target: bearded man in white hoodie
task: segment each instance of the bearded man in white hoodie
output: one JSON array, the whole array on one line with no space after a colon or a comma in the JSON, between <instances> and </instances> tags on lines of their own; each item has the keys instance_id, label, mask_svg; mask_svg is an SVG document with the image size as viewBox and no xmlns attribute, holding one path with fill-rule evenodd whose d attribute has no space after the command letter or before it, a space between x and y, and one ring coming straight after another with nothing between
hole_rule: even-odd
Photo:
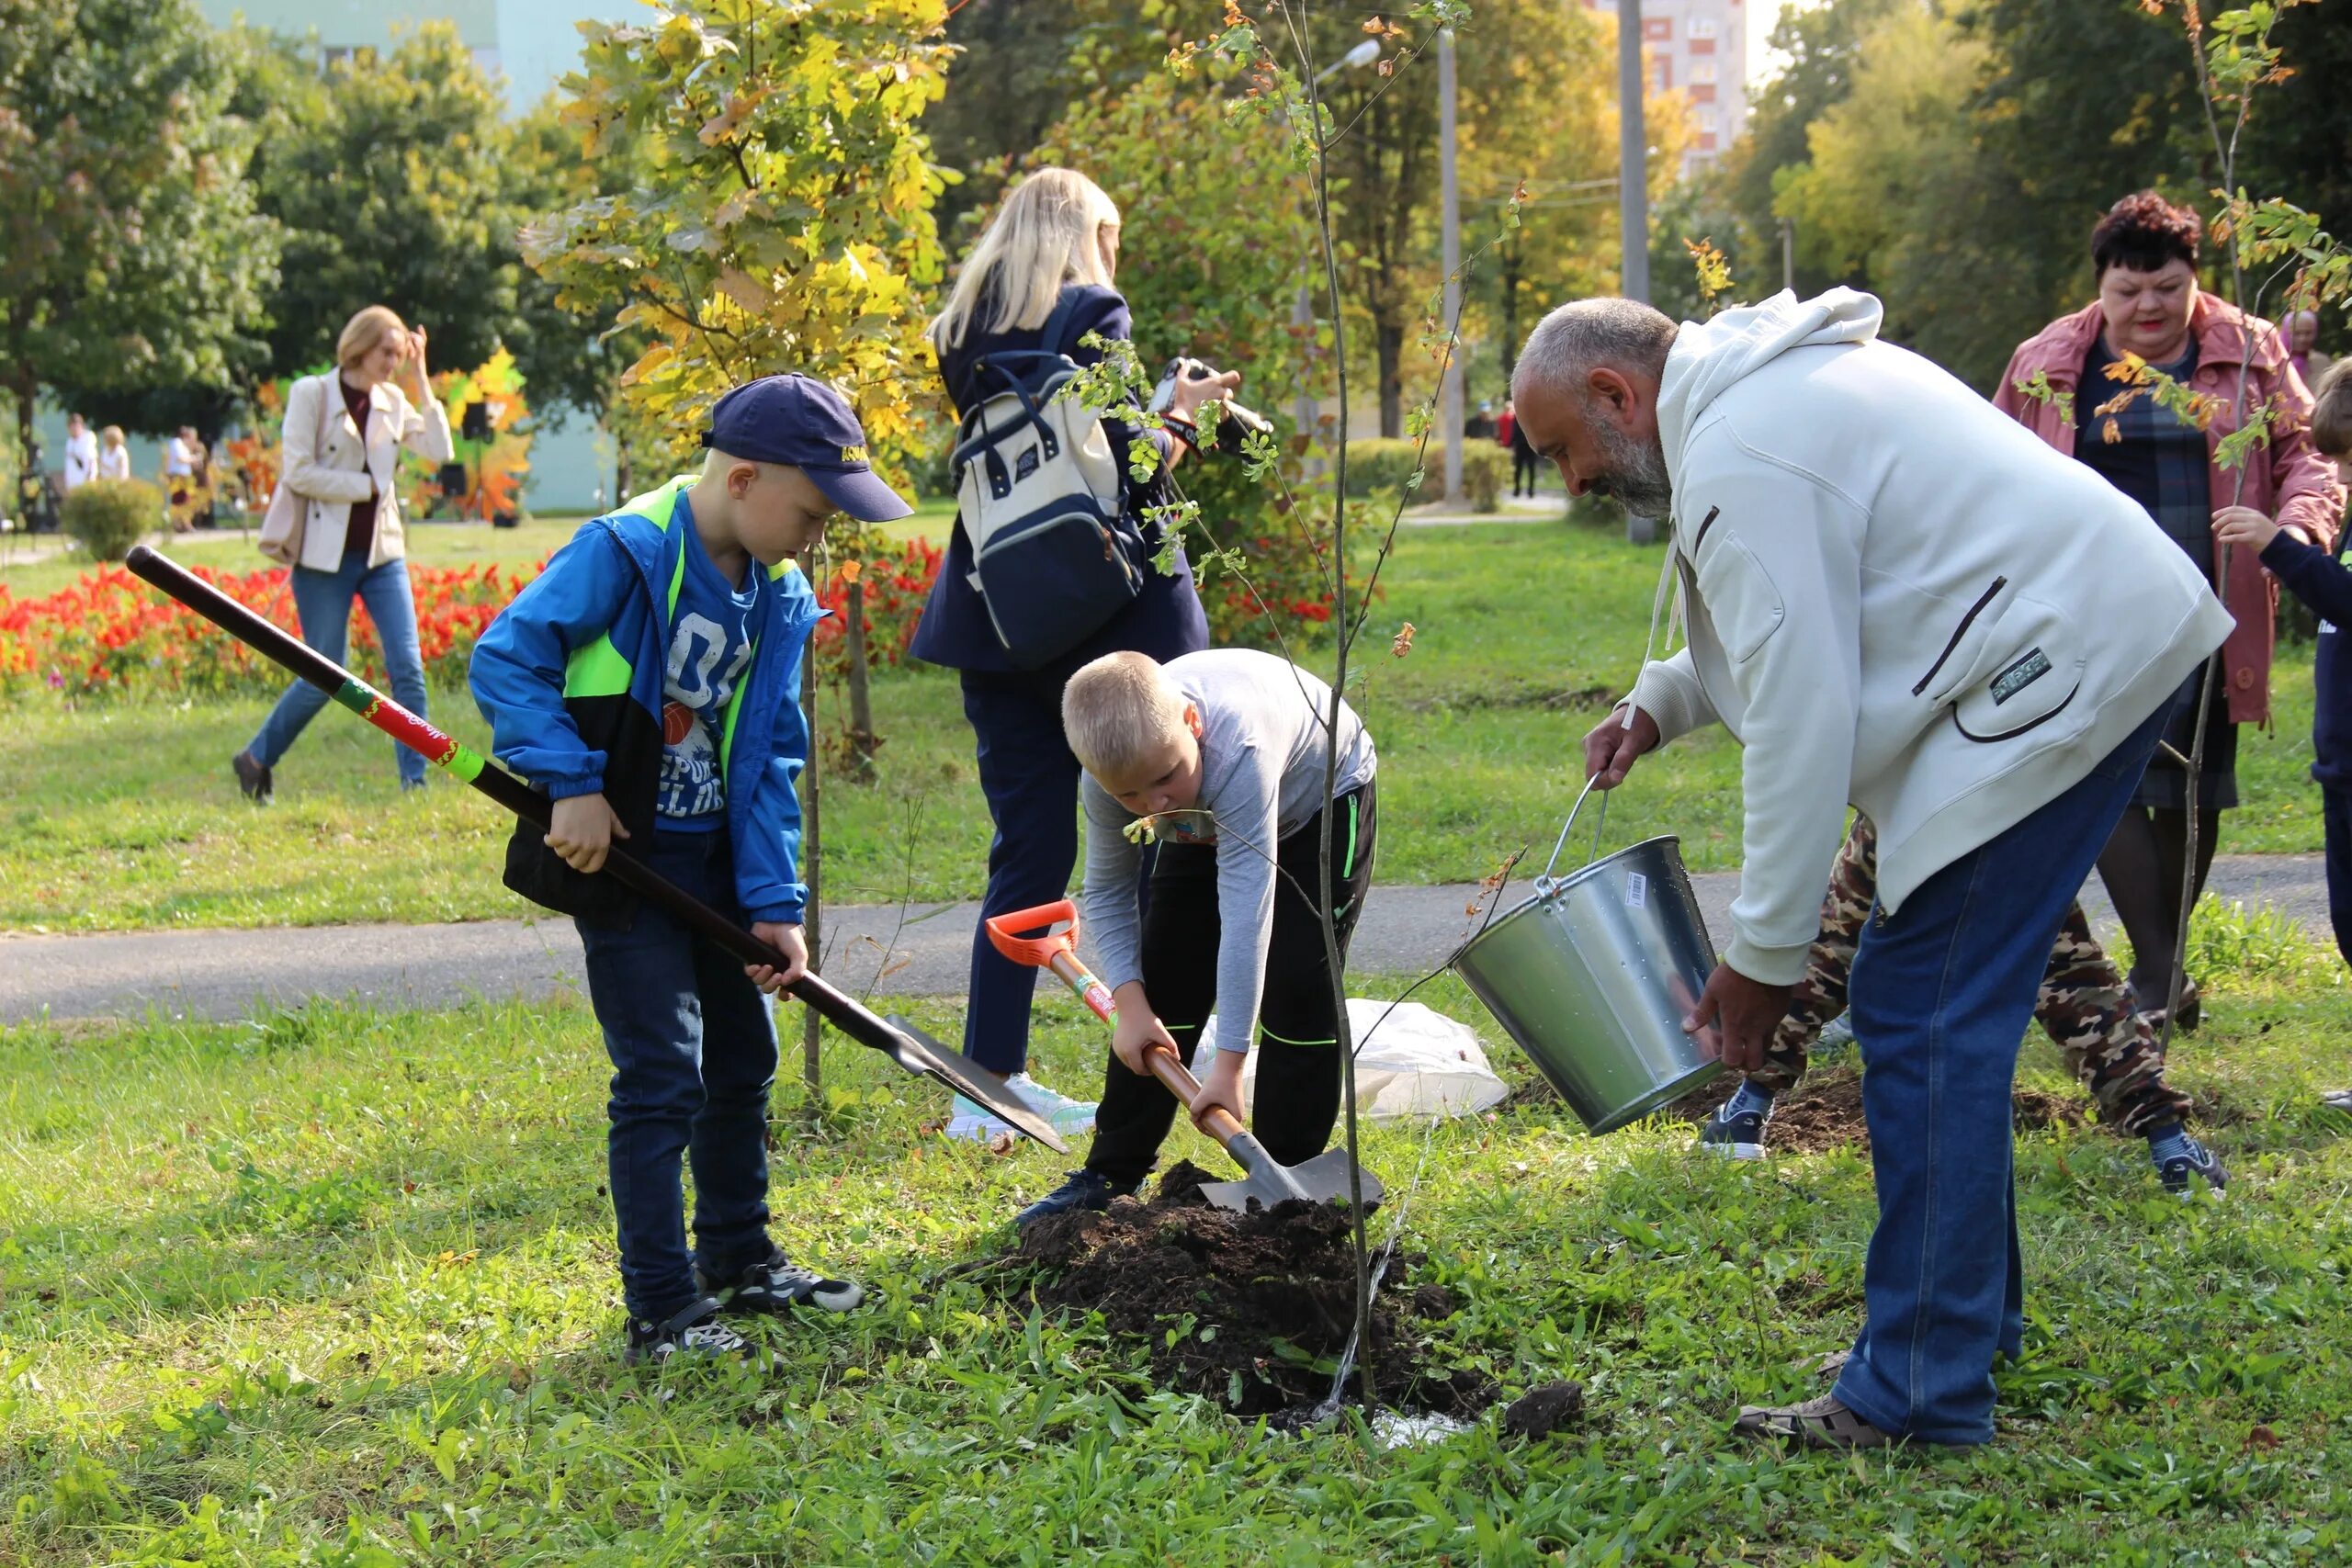
<instances>
[{"instance_id":1,"label":"bearded man in white hoodie","mask_svg":"<svg viewBox=\"0 0 2352 1568\"><path fill-rule=\"evenodd\" d=\"M1809 301L1789 295L1681 326L1638 302L1590 299L1555 310L1532 333L1512 380L1521 428L1577 494L1603 493L1671 523L1662 595L1679 594L1688 646L1645 666L1630 696L1586 741L1586 771L1614 788L1640 755L1704 724L1723 722L1744 745L1745 859L1727 949L1686 1026L1711 1038L1733 1070L1754 1070L1804 967L1822 893L1851 805L1879 831L1878 903L1854 958L1850 997L1881 1214L1865 1263L1865 1324L1829 1394L1788 1407L1742 1409L1736 1429L1822 1447L1982 1443L1992 1437L1995 1353L2018 1354L2023 1314L2010 1142L2014 1066L2057 928L2143 771L2176 690L2227 633L2232 621L2181 551L2166 550L2147 514L2090 470L2062 457L1935 365L1876 338L1882 309L1871 297L1838 288Z\"/></svg>"}]
</instances>

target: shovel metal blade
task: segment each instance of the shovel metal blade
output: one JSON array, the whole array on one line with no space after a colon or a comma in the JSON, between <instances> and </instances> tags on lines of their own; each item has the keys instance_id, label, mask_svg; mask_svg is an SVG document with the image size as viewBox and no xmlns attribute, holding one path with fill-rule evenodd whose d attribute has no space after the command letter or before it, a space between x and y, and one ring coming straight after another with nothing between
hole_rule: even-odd
<instances>
[{"instance_id":1,"label":"shovel metal blade","mask_svg":"<svg viewBox=\"0 0 2352 1568\"><path fill-rule=\"evenodd\" d=\"M1058 1154L1068 1154L1068 1146L1050 1123L1022 1097L962 1054L944 1044L901 1015L892 1013L886 1020L903 1038L885 1049L907 1071L931 1077L980 1105L1026 1136Z\"/></svg>"},{"instance_id":2,"label":"shovel metal blade","mask_svg":"<svg viewBox=\"0 0 2352 1568\"><path fill-rule=\"evenodd\" d=\"M1363 1203L1368 1209L1377 1206L1385 1193L1383 1185L1372 1172L1352 1166L1345 1148L1334 1148L1290 1168L1275 1164L1251 1138L1245 1149L1243 1138L1235 1138L1227 1147L1250 1173L1243 1180L1202 1184L1202 1196L1216 1206L1245 1213L1251 1199L1267 1207L1294 1197L1314 1202L1348 1201L1351 1199L1351 1169L1355 1169Z\"/></svg>"}]
</instances>

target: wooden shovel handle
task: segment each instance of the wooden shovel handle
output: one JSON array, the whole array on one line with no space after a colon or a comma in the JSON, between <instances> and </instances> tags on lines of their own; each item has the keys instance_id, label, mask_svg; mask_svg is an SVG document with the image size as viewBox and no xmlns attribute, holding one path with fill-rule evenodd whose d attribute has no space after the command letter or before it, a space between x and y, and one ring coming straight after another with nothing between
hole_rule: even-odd
<instances>
[{"instance_id":1,"label":"wooden shovel handle","mask_svg":"<svg viewBox=\"0 0 2352 1568\"><path fill-rule=\"evenodd\" d=\"M1164 1045L1148 1045L1144 1055L1152 1073L1189 1111L1203 1088L1177 1055ZM1245 1126L1221 1105L1212 1112L1201 1128L1223 1145L1228 1145L1233 1138L1247 1132Z\"/></svg>"}]
</instances>

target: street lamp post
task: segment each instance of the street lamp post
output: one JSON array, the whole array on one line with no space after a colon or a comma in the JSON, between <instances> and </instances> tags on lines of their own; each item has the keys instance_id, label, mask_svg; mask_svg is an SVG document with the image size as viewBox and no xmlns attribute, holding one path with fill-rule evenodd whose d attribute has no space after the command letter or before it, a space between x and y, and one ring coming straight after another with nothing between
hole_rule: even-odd
<instances>
[{"instance_id":1,"label":"street lamp post","mask_svg":"<svg viewBox=\"0 0 2352 1568\"><path fill-rule=\"evenodd\" d=\"M1456 164L1457 137L1457 76L1454 38L1452 28L1442 28L1439 37L1439 75L1443 266L1445 270L1442 308L1445 330L1453 335L1442 374L1441 403L1445 439L1443 470L1445 503L1455 507L1464 503L1464 446L1465 416L1461 344L1458 332L1462 303L1459 195Z\"/></svg>"},{"instance_id":2,"label":"street lamp post","mask_svg":"<svg viewBox=\"0 0 2352 1568\"><path fill-rule=\"evenodd\" d=\"M1621 294L1625 298L1647 302L1650 291L1648 272L1642 29L1640 0L1618 0L1619 33L1621 162L1620 188L1622 243Z\"/></svg>"},{"instance_id":3,"label":"street lamp post","mask_svg":"<svg viewBox=\"0 0 2352 1568\"><path fill-rule=\"evenodd\" d=\"M1313 81L1317 87L1341 69L1361 69L1378 60L1382 50L1378 39L1367 37L1356 43L1339 59L1317 73ZM1317 402L1302 376L1295 410L1295 421L1300 435L1310 435L1319 419ZM1304 271L1294 306L1293 325L1310 330L1314 320L1311 278L1313 269L1311 264ZM1340 431L1338 438L1344 443L1347 432Z\"/></svg>"}]
</instances>

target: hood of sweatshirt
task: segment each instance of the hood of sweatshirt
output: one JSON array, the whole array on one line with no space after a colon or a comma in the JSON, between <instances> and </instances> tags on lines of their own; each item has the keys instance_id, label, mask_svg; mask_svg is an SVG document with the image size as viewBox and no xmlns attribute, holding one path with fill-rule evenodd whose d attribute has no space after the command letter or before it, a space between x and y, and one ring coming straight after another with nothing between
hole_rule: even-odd
<instances>
[{"instance_id":1,"label":"hood of sweatshirt","mask_svg":"<svg viewBox=\"0 0 2352 1568\"><path fill-rule=\"evenodd\" d=\"M1736 382L1790 350L1804 346L1866 344L1876 338L1883 312L1876 298L1842 287L1802 301L1786 289L1759 304L1726 310L1706 321L1681 324L1661 377L1657 413L1659 433L1667 465L1679 491L1688 439L1713 400Z\"/></svg>"}]
</instances>

